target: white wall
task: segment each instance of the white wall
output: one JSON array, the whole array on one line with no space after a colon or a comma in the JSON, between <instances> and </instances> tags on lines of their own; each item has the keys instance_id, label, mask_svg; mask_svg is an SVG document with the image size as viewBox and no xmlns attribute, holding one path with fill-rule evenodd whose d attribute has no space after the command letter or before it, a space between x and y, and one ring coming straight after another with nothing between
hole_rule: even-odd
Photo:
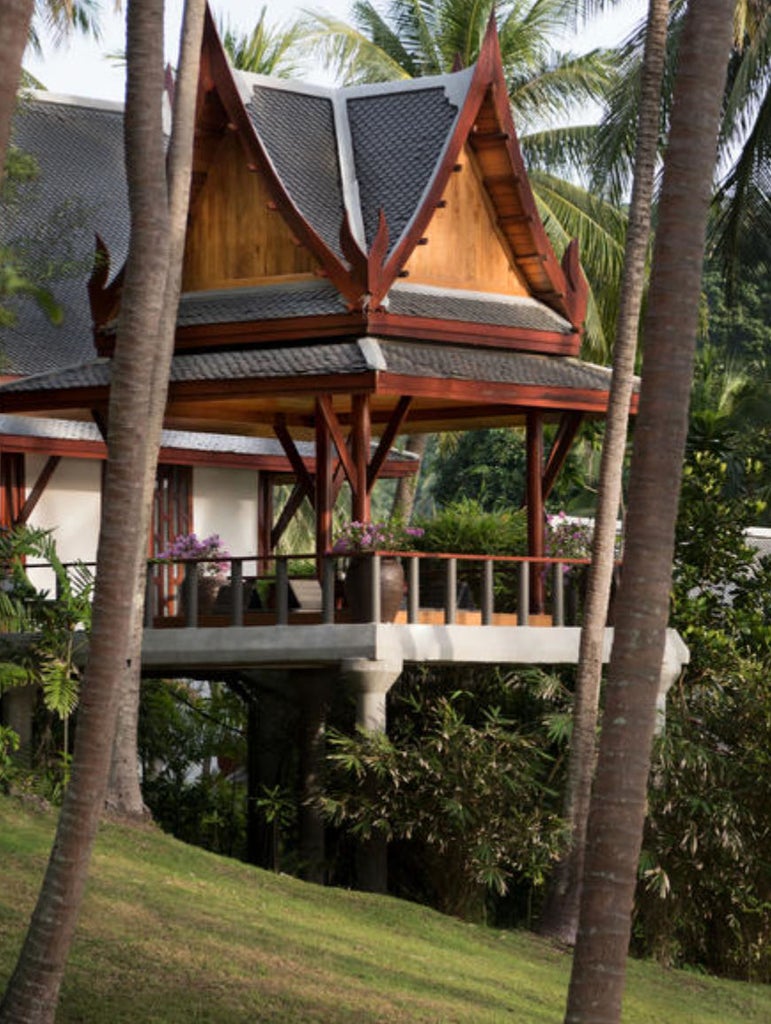
<instances>
[{"instance_id":1,"label":"white wall","mask_svg":"<svg viewBox=\"0 0 771 1024\"><path fill-rule=\"evenodd\" d=\"M258 475L256 471L250 470L222 469L214 467L195 467L193 471L193 519L195 532L200 539L214 533L219 534L224 547L234 556L255 555L257 551ZM246 566L245 571L254 573L254 566Z\"/></svg>"},{"instance_id":2,"label":"white wall","mask_svg":"<svg viewBox=\"0 0 771 1024\"><path fill-rule=\"evenodd\" d=\"M30 526L52 530L59 557L66 562L80 560L91 563L95 560L99 525L102 464L100 460L64 458L58 464L29 521ZM28 495L33 487L46 460L45 456L27 455L25 472ZM53 574L41 572L30 574L36 586L46 589L53 588Z\"/></svg>"}]
</instances>

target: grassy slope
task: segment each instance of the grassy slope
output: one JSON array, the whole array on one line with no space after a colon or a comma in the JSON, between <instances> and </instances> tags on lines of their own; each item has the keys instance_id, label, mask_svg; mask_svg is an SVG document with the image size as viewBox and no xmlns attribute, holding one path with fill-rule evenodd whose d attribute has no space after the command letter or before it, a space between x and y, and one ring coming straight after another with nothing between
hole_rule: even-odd
<instances>
[{"instance_id":1,"label":"grassy slope","mask_svg":"<svg viewBox=\"0 0 771 1024\"><path fill-rule=\"evenodd\" d=\"M519 1024L557 1024L561 1021L570 958L525 933L494 931L457 922L420 907L385 898L317 887L273 875L191 848L153 830L133 830L109 824L102 827L87 898L66 979L58 1020L64 1024L177 1024L281 1022L285 1024L432 1024L512 1022ZM760 1024L771 1020L771 989L715 980L632 962L630 969L624 1024ZM24 809L16 802L0 797L0 986L10 972L47 856L53 825L52 814Z\"/></svg>"}]
</instances>

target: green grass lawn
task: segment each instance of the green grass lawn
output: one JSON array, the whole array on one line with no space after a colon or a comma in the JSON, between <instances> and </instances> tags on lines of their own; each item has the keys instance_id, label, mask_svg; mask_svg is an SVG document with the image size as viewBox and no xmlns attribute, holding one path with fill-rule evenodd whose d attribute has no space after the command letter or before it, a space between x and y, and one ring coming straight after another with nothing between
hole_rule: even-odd
<instances>
[{"instance_id":1,"label":"green grass lawn","mask_svg":"<svg viewBox=\"0 0 771 1024\"><path fill-rule=\"evenodd\" d=\"M88 892L66 978L57 1020L63 1024L226 1024L266 1022L286 1024L494 1024L561 1024L569 972L569 956L527 933L498 931L451 920L427 909L393 899L319 887L271 874L189 847L157 831L105 824L100 831ZM771 988L716 980L689 973L668 971L650 963L630 962L624 1024L767 1024L771 1019ZM0 989L12 968L46 862L54 824L53 813L25 808L13 799L0 798Z\"/></svg>"}]
</instances>

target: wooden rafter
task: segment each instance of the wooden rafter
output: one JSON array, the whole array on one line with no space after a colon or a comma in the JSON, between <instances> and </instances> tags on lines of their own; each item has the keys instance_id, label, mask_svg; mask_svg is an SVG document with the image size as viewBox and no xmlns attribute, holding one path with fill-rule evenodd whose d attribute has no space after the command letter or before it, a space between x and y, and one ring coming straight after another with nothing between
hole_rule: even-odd
<instances>
[{"instance_id":1,"label":"wooden rafter","mask_svg":"<svg viewBox=\"0 0 771 1024\"><path fill-rule=\"evenodd\" d=\"M44 465L31 491L16 517L14 525L25 525L36 506L61 460L61 456L50 456Z\"/></svg>"},{"instance_id":2,"label":"wooden rafter","mask_svg":"<svg viewBox=\"0 0 771 1024\"><path fill-rule=\"evenodd\" d=\"M371 460L367 475L367 490L371 491L385 464L390 450L409 412L414 399L409 395L400 397L380 438L378 446Z\"/></svg>"},{"instance_id":3,"label":"wooden rafter","mask_svg":"<svg viewBox=\"0 0 771 1024\"><path fill-rule=\"evenodd\" d=\"M543 473L542 494L544 502L547 499L562 468L584 417L580 412L567 412L562 417L545 465Z\"/></svg>"}]
</instances>

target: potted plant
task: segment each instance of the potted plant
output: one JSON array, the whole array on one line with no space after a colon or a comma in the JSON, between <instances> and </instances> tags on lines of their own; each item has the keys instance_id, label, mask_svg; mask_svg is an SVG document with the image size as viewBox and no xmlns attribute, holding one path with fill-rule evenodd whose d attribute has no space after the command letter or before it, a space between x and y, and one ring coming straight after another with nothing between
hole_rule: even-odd
<instances>
[{"instance_id":1,"label":"potted plant","mask_svg":"<svg viewBox=\"0 0 771 1024\"><path fill-rule=\"evenodd\" d=\"M416 527L409 527L397 521L387 522L368 522L352 521L344 525L333 544L332 553L349 556L344 585L347 606L351 609L354 621L370 621L369 604L369 574L371 567L370 556L378 552L397 552L411 549L416 539L423 535L423 530ZM404 571L399 557L382 557L380 564L380 589L381 621L393 621L401 604L405 585Z\"/></svg>"},{"instance_id":2,"label":"potted plant","mask_svg":"<svg viewBox=\"0 0 771 1024\"><path fill-rule=\"evenodd\" d=\"M229 565L229 552L223 547L219 534L212 534L200 540L195 533L177 535L167 549L158 555L159 559L173 561L190 561L196 563L196 576L198 591L198 602L199 612L211 612L220 588L226 577Z\"/></svg>"}]
</instances>

